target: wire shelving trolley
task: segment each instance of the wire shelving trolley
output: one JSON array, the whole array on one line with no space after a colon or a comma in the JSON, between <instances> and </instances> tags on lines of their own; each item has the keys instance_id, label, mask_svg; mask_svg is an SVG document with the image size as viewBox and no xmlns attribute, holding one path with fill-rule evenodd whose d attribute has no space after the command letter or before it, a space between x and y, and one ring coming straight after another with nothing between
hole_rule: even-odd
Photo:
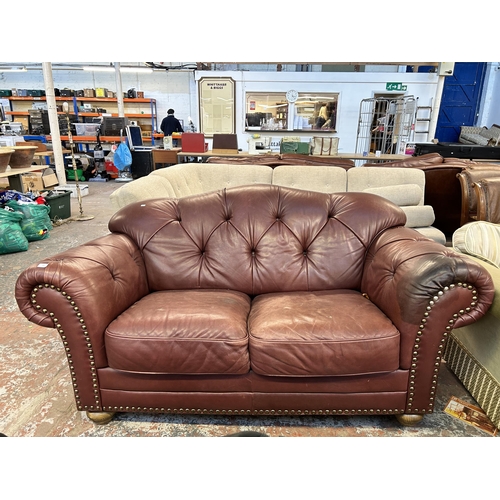
<instances>
[{"instance_id":1,"label":"wire shelving trolley","mask_svg":"<svg viewBox=\"0 0 500 500\"><path fill-rule=\"evenodd\" d=\"M361 101L360 108L356 144L356 154L370 154L378 151L382 154L404 154L406 145L413 140L417 105L417 100L412 96L396 96L392 98L382 97L368 98Z\"/></svg>"}]
</instances>

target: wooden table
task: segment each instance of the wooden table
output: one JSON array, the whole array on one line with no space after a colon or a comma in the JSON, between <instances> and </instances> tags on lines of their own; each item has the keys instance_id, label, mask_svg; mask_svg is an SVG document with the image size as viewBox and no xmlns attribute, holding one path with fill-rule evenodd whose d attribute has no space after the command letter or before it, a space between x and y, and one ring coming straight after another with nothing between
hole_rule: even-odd
<instances>
[{"instance_id":1,"label":"wooden table","mask_svg":"<svg viewBox=\"0 0 500 500\"><path fill-rule=\"evenodd\" d=\"M28 173L30 172L43 170L48 167L43 166L39 166L37 165L35 166L23 168L10 168L5 171L0 173L0 178L6 178L20 175L24 173Z\"/></svg>"},{"instance_id":2,"label":"wooden table","mask_svg":"<svg viewBox=\"0 0 500 500\"><path fill-rule=\"evenodd\" d=\"M37 162L39 159L41 163L43 158L45 162L45 165L50 165L51 160L54 156L54 151L52 150L47 150L45 151L36 151L34 154L34 158ZM62 152L63 156L65 154L71 153L71 150L64 149Z\"/></svg>"},{"instance_id":3,"label":"wooden table","mask_svg":"<svg viewBox=\"0 0 500 500\"><path fill-rule=\"evenodd\" d=\"M4 172L0 172L0 178L8 178L10 188L15 191L24 192L23 188L22 177L21 179L22 174L27 173L43 170L48 167L42 166L31 166L33 167L19 168L9 168Z\"/></svg>"},{"instance_id":4,"label":"wooden table","mask_svg":"<svg viewBox=\"0 0 500 500\"><path fill-rule=\"evenodd\" d=\"M161 148L152 149L153 165L154 171L157 167L157 165L174 165L178 163L178 153L181 153L181 148L174 148L170 150L161 149Z\"/></svg>"}]
</instances>

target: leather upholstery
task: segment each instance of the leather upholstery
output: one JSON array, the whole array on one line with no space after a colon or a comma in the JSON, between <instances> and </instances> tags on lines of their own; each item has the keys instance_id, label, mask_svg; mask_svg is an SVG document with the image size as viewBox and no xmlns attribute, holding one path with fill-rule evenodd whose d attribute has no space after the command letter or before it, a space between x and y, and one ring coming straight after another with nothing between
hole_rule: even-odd
<instances>
[{"instance_id":1,"label":"leather upholstery","mask_svg":"<svg viewBox=\"0 0 500 500\"><path fill-rule=\"evenodd\" d=\"M405 226L405 212L389 201L369 193L318 193L270 185L253 185L175 199L148 200L125 206L108 222L111 234L33 264L21 274L16 285L16 299L23 314L34 323L55 327L64 341L78 410L189 413L324 415L329 414L423 414L432 412L439 362L449 329L469 325L484 315L494 298L493 280L482 266Z\"/></svg>"},{"instance_id":2,"label":"leather upholstery","mask_svg":"<svg viewBox=\"0 0 500 500\"><path fill-rule=\"evenodd\" d=\"M483 221L499 224L500 222L500 172L499 175L494 177L485 177L474 183L474 188L476 193L477 203L477 219Z\"/></svg>"},{"instance_id":3,"label":"leather upholstery","mask_svg":"<svg viewBox=\"0 0 500 500\"><path fill-rule=\"evenodd\" d=\"M328 166L340 166L346 169L354 168L355 164L351 159L336 157L326 157L292 153L271 154L253 155L249 157L221 157L213 156L208 158L206 163L217 164L249 164L253 165L258 164L273 167L284 165L305 165Z\"/></svg>"},{"instance_id":4,"label":"leather upholstery","mask_svg":"<svg viewBox=\"0 0 500 500\"><path fill-rule=\"evenodd\" d=\"M252 295L283 291L322 290L343 288L350 289L359 288L363 269L362 265L366 250L375 236L389 227L404 226L406 219L402 210L383 198L371 194L355 193L326 194L271 186L256 186L250 191L246 187L173 200L168 199L150 200L126 206L112 217L109 224L110 231L126 234L136 242L143 256L151 291L205 288L226 288ZM366 223L366 213L377 212L377 217ZM168 259L159 258L166 254Z\"/></svg>"},{"instance_id":5,"label":"leather upholstery","mask_svg":"<svg viewBox=\"0 0 500 500\"><path fill-rule=\"evenodd\" d=\"M461 212L461 225L467 224L467 223L478 219L478 196L474 184L483 179L490 178L500 178L500 169L498 166L486 164L482 166L470 166L462 170L457 176L460 182L461 188L462 203ZM483 218L482 220L488 220Z\"/></svg>"}]
</instances>

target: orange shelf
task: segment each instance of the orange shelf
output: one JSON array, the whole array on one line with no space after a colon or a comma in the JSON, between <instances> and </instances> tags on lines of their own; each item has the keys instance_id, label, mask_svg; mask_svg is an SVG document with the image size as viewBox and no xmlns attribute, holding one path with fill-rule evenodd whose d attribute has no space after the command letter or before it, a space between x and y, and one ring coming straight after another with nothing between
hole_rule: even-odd
<instances>
[{"instance_id":1,"label":"orange shelf","mask_svg":"<svg viewBox=\"0 0 500 500\"><path fill-rule=\"evenodd\" d=\"M57 101L66 101L73 100L74 98L78 101L107 102L117 102L118 98L96 97L70 96L66 97L56 96L55 99ZM31 96L11 96L6 98L13 101L46 101L46 96L41 97ZM155 102L155 99L145 98L124 98L123 101L127 103L150 103L151 101Z\"/></svg>"},{"instance_id":2,"label":"orange shelf","mask_svg":"<svg viewBox=\"0 0 500 500\"><path fill-rule=\"evenodd\" d=\"M84 136L72 135L72 139L74 143L83 142L97 142L96 136ZM100 136L100 142L120 142L120 136ZM61 141L69 141L69 136L65 136L61 135L60 137ZM47 141L51 141L51 136L46 136ZM148 138L143 138L144 140ZM124 140L124 138L121 139Z\"/></svg>"},{"instance_id":3,"label":"orange shelf","mask_svg":"<svg viewBox=\"0 0 500 500\"><path fill-rule=\"evenodd\" d=\"M6 115L19 116L29 116L29 111L6 111L5 113ZM58 114L60 114L62 115L66 113L62 112L58 112ZM75 115L75 113L70 113L70 115ZM97 114L96 115L97 117Z\"/></svg>"}]
</instances>

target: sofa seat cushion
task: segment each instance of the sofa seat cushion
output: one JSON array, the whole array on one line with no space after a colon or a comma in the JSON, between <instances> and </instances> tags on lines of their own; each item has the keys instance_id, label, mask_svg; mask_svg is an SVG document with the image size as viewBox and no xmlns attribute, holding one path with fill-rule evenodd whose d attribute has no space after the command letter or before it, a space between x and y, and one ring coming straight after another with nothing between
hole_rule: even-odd
<instances>
[{"instance_id":1,"label":"sofa seat cushion","mask_svg":"<svg viewBox=\"0 0 500 500\"><path fill-rule=\"evenodd\" d=\"M105 333L105 343L109 366L123 371L175 374L243 374L249 371L247 320L250 308L250 298L243 293L227 290L181 290L179 291L165 291L149 294L134 304L111 323Z\"/></svg>"},{"instance_id":2,"label":"sofa seat cushion","mask_svg":"<svg viewBox=\"0 0 500 500\"><path fill-rule=\"evenodd\" d=\"M400 335L394 325L379 309L359 292L351 290L332 290L315 292L282 292L260 295L253 300L249 320L249 344L252 370L259 375L306 377L368 374L390 372L399 369Z\"/></svg>"}]
</instances>

